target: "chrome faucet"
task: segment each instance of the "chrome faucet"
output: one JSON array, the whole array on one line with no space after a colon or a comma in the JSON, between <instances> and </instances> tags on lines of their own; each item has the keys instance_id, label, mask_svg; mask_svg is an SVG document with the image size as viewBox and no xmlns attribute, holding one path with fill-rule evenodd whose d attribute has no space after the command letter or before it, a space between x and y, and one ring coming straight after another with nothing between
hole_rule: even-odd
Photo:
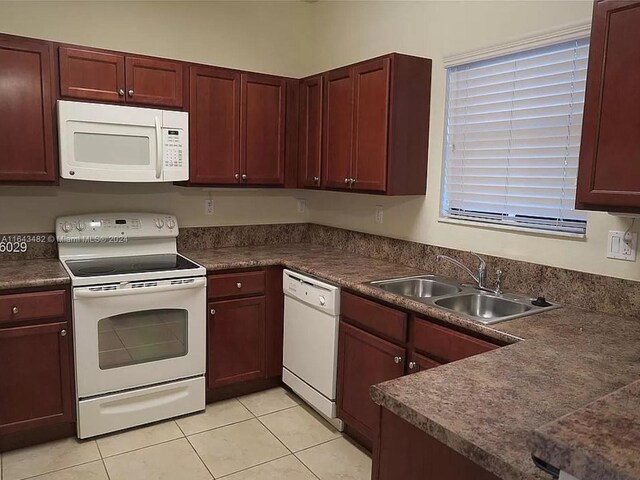
<instances>
[{"instance_id":1,"label":"chrome faucet","mask_svg":"<svg viewBox=\"0 0 640 480\"><path fill-rule=\"evenodd\" d=\"M453 258L446 255L437 255L437 261L446 260L452 263L467 272L473 279L477 283L478 288L488 290L486 287L486 263L484 259L478 255L473 252L468 252L472 255L476 257L479 261L478 269L475 275L469 268L459 261Z\"/></svg>"}]
</instances>

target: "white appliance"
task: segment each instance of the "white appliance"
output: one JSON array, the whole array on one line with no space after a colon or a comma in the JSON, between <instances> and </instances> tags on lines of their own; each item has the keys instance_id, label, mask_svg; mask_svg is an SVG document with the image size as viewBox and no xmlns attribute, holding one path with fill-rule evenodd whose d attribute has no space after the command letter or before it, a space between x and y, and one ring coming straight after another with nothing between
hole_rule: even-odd
<instances>
[{"instance_id":1,"label":"white appliance","mask_svg":"<svg viewBox=\"0 0 640 480\"><path fill-rule=\"evenodd\" d=\"M124 213L119 214L92 214L61 217L56 220L56 232L59 244L59 257L71 278L73 293L73 322L76 381L78 438L85 438L205 409L206 313L206 269L176 252L177 219L171 215L143 213Z\"/></svg>"},{"instance_id":2,"label":"white appliance","mask_svg":"<svg viewBox=\"0 0 640 480\"><path fill-rule=\"evenodd\" d=\"M336 401L338 340L340 305L340 288L305 275L285 269L283 275L283 290L285 295L284 320L283 381L287 385L312 407L328 420L339 430L343 430L343 422L337 418Z\"/></svg>"},{"instance_id":3,"label":"white appliance","mask_svg":"<svg viewBox=\"0 0 640 480\"><path fill-rule=\"evenodd\" d=\"M187 112L171 111L125 106L64 101L59 100L58 107L60 165L60 174L63 178L85 180L119 182L168 182L188 180L189 170L189 121Z\"/></svg>"}]
</instances>

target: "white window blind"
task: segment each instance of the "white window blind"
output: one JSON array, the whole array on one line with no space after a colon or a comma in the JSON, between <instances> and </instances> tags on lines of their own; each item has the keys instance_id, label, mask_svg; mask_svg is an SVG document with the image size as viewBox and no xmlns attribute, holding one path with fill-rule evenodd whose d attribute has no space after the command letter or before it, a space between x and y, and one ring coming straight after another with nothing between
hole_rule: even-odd
<instances>
[{"instance_id":1,"label":"white window blind","mask_svg":"<svg viewBox=\"0 0 640 480\"><path fill-rule=\"evenodd\" d=\"M445 217L581 234L586 232L586 213L574 209L588 54L588 39L582 39L479 62L448 68L448 82L445 159L442 212Z\"/></svg>"}]
</instances>

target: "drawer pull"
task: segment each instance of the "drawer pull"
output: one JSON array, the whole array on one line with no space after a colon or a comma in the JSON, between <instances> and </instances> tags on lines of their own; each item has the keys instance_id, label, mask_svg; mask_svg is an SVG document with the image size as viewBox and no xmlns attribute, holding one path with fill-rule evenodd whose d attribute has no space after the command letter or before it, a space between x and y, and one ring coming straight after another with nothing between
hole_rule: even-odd
<instances>
[{"instance_id":1,"label":"drawer pull","mask_svg":"<svg viewBox=\"0 0 640 480\"><path fill-rule=\"evenodd\" d=\"M210 313L212 316L216 314L216 310L215 309L212 309L211 308Z\"/></svg>"},{"instance_id":2,"label":"drawer pull","mask_svg":"<svg viewBox=\"0 0 640 480\"><path fill-rule=\"evenodd\" d=\"M19 311L17 306L13 306L11 311L14 315L18 314Z\"/></svg>"},{"instance_id":3,"label":"drawer pull","mask_svg":"<svg viewBox=\"0 0 640 480\"><path fill-rule=\"evenodd\" d=\"M408 366L410 370L411 370L415 369L416 365L416 362L412 361L410 362L409 362Z\"/></svg>"},{"instance_id":4,"label":"drawer pull","mask_svg":"<svg viewBox=\"0 0 640 480\"><path fill-rule=\"evenodd\" d=\"M67 331L63 329L63 330L60 331L60 335L63 337L65 337L67 335Z\"/></svg>"},{"instance_id":5,"label":"drawer pull","mask_svg":"<svg viewBox=\"0 0 640 480\"><path fill-rule=\"evenodd\" d=\"M395 356L394 359L394 363L399 364L401 363L403 359L399 356Z\"/></svg>"},{"instance_id":6,"label":"drawer pull","mask_svg":"<svg viewBox=\"0 0 640 480\"><path fill-rule=\"evenodd\" d=\"M237 282L236 285L238 289L241 289L242 288L242 284L241 282Z\"/></svg>"}]
</instances>

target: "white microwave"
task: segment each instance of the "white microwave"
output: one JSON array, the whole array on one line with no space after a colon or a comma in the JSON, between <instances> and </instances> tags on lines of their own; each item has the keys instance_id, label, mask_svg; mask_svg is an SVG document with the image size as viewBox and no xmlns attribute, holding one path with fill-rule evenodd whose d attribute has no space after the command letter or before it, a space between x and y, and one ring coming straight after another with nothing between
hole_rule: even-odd
<instances>
[{"instance_id":1,"label":"white microwave","mask_svg":"<svg viewBox=\"0 0 640 480\"><path fill-rule=\"evenodd\" d=\"M145 108L66 101L58 101L60 172L61 177L70 179L117 182L168 182L188 180L189 170L189 126L188 113Z\"/></svg>"}]
</instances>

